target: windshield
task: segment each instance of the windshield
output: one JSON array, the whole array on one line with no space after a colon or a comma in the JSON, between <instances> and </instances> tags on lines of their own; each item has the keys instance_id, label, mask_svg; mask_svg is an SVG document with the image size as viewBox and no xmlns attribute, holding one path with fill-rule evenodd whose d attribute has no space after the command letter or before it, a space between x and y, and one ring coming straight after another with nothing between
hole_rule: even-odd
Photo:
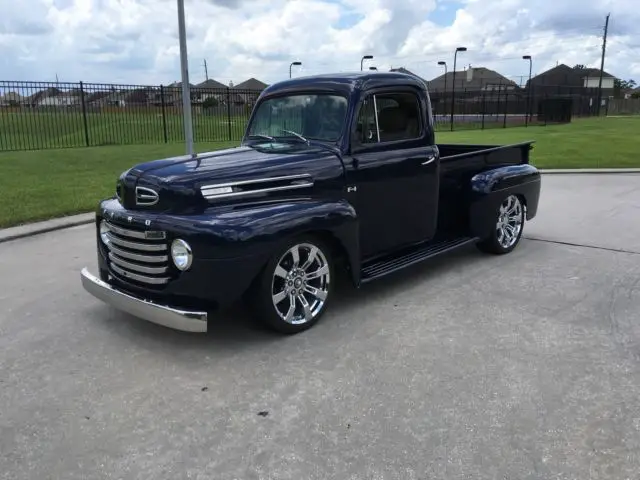
<instances>
[{"instance_id":1,"label":"windshield","mask_svg":"<svg viewBox=\"0 0 640 480\"><path fill-rule=\"evenodd\" d=\"M293 137L334 142L339 138L342 133L347 111L347 98L342 96L329 94L297 94L268 99L260 103L248 129L248 136L269 137Z\"/></svg>"}]
</instances>

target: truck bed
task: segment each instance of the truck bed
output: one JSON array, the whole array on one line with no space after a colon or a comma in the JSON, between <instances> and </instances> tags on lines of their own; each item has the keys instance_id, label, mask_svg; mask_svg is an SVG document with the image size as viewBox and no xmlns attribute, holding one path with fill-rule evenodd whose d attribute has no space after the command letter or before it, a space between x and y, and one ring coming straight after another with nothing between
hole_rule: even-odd
<instances>
[{"instance_id":1,"label":"truck bed","mask_svg":"<svg viewBox=\"0 0 640 480\"><path fill-rule=\"evenodd\" d=\"M504 166L529 164L529 153L532 148L533 141L507 145L476 145L454 144L437 144L440 154L440 196L438 212L438 232L461 236L467 234L466 228L469 223L468 213L469 197L469 184L473 176L488 169Z\"/></svg>"},{"instance_id":2,"label":"truck bed","mask_svg":"<svg viewBox=\"0 0 640 480\"><path fill-rule=\"evenodd\" d=\"M476 172L483 167L490 166L516 165L529 163L529 153L533 146L533 141L504 145L437 144L440 154L441 174L446 174L453 171L460 173L467 170Z\"/></svg>"}]
</instances>

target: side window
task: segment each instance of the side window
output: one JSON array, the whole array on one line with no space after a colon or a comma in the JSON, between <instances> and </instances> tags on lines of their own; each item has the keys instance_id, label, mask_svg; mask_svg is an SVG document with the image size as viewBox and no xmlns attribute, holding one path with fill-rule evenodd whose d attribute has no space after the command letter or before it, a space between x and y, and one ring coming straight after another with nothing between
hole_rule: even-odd
<instances>
[{"instance_id":1,"label":"side window","mask_svg":"<svg viewBox=\"0 0 640 480\"><path fill-rule=\"evenodd\" d=\"M385 93L368 96L362 105L358 116L356 128L357 134L357 141L362 144L380 143L414 139L419 138L422 132L421 118L418 98L414 93Z\"/></svg>"}]
</instances>

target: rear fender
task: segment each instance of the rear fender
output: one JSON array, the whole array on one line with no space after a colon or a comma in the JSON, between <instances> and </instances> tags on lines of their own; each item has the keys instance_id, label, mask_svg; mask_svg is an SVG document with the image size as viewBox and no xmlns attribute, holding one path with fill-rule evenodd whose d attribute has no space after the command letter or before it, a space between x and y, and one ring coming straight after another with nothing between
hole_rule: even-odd
<instances>
[{"instance_id":1,"label":"rear fender","mask_svg":"<svg viewBox=\"0 0 640 480\"><path fill-rule=\"evenodd\" d=\"M484 171L473 176L470 182L470 226L471 234L480 238L487 238L491 233L491 229L495 227L496 211L505 197L511 194L516 194L521 198L525 206L527 220L533 219L537 213L541 184L540 172L533 166L528 164L517 165L500 167Z\"/></svg>"}]
</instances>

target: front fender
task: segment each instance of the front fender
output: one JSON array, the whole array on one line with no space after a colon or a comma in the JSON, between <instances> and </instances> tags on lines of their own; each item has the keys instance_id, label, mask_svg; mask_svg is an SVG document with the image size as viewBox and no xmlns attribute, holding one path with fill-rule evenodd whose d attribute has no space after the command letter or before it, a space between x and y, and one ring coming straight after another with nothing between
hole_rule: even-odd
<instances>
[{"instance_id":1,"label":"front fender","mask_svg":"<svg viewBox=\"0 0 640 480\"><path fill-rule=\"evenodd\" d=\"M203 253L212 258L231 258L249 253L260 256L266 262L273 251L292 238L305 233L321 234L324 239L330 241L332 247L337 247L345 256L354 282L358 282L359 268L359 247L358 220L354 207L345 200L304 199L242 207L227 211L219 211L200 224Z\"/></svg>"},{"instance_id":2,"label":"front fender","mask_svg":"<svg viewBox=\"0 0 640 480\"><path fill-rule=\"evenodd\" d=\"M500 167L484 171L473 176L470 182L470 228L473 235L482 238L487 237L495 224L496 211L504 198L511 193L521 196L526 208L526 219L530 220L534 218L537 212L541 187L541 175L537 168L528 164L517 165Z\"/></svg>"},{"instance_id":3,"label":"front fender","mask_svg":"<svg viewBox=\"0 0 640 480\"><path fill-rule=\"evenodd\" d=\"M208 235L216 237L209 255L230 257L241 255L249 249L254 252L270 252L277 246L291 238L301 234L312 232L325 232L335 237L350 256L357 259L358 245L358 236L357 215L352 205L345 200L302 199L290 201L247 206L226 211L219 211L203 222L200 227L207 231Z\"/></svg>"},{"instance_id":4,"label":"front fender","mask_svg":"<svg viewBox=\"0 0 640 480\"><path fill-rule=\"evenodd\" d=\"M339 199L328 200L305 198L285 201L257 203L224 207L213 207L204 212L192 215L175 215L125 210L115 198L101 202L97 217L98 222L102 217L120 224L148 230L163 230L167 232L169 242L176 238L184 239L190 244L194 257L193 272L182 276L197 277L203 288L207 288L207 275L234 278L232 291L241 290L250 284L276 249L295 236L306 233L320 234L345 254L355 280L359 272L359 249L357 216L354 207L345 200ZM204 265L216 265L215 272L206 273Z\"/></svg>"}]
</instances>

